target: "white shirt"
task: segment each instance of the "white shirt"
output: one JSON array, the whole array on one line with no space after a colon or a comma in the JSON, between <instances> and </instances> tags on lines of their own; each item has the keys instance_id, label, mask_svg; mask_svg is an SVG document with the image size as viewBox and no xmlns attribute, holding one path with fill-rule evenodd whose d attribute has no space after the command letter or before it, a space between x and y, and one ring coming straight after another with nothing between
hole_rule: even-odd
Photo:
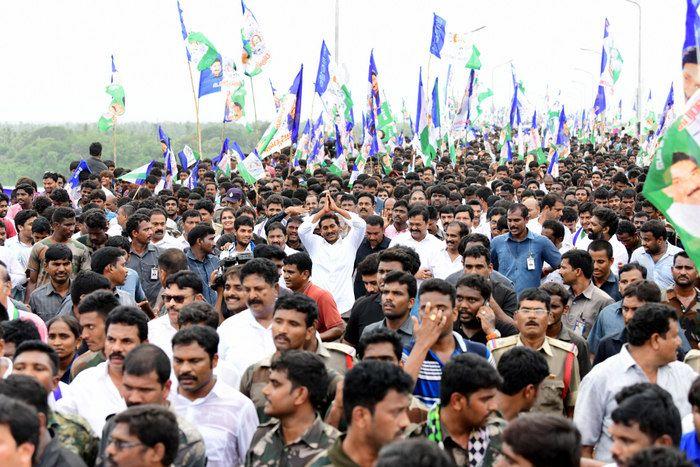
<instances>
[{"instance_id":1,"label":"white shirt","mask_svg":"<svg viewBox=\"0 0 700 467\"><path fill-rule=\"evenodd\" d=\"M617 239L616 235L613 235L609 241L613 250L613 264L611 267L612 272L617 275L619 272L619 264L623 265L628 263L630 260L627 250L623 244ZM587 252L588 247L593 240L588 236L578 239L575 246L578 249L586 250Z\"/></svg>"},{"instance_id":2,"label":"white shirt","mask_svg":"<svg viewBox=\"0 0 700 467\"><path fill-rule=\"evenodd\" d=\"M272 337L271 327L265 328L255 319L250 308L243 311L224 320L217 330L220 339L219 346L219 357L241 374L252 364L258 362L276 351Z\"/></svg>"},{"instance_id":3,"label":"white shirt","mask_svg":"<svg viewBox=\"0 0 700 467\"><path fill-rule=\"evenodd\" d=\"M196 427L204 440L209 467L242 465L259 421L252 401L244 396L237 390L217 380L211 391L204 397L192 401L176 392L171 392L171 407L179 415Z\"/></svg>"},{"instance_id":4,"label":"white shirt","mask_svg":"<svg viewBox=\"0 0 700 467\"><path fill-rule=\"evenodd\" d=\"M115 216L109 223L109 227L106 233L107 233L108 236L116 236L121 235L123 231L123 227L117 222L117 218Z\"/></svg>"},{"instance_id":5,"label":"white shirt","mask_svg":"<svg viewBox=\"0 0 700 467\"><path fill-rule=\"evenodd\" d=\"M57 404L57 410L64 413L80 415L88 421L97 437L101 437L104 424L107 416L126 410L126 404L108 373L108 362L103 362L98 365L81 371L71 383Z\"/></svg>"},{"instance_id":6,"label":"white shirt","mask_svg":"<svg viewBox=\"0 0 700 467\"><path fill-rule=\"evenodd\" d=\"M683 249L666 242L666 252L655 262L650 254L645 251L644 247L639 247L633 251L630 261L635 261L645 267L647 271L646 279L656 283L663 291L674 286L673 276L671 271L673 264L673 257Z\"/></svg>"},{"instance_id":7,"label":"white shirt","mask_svg":"<svg viewBox=\"0 0 700 467\"><path fill-rule=\"evenodd\" d=\"M542 235L542 231L543 227L540 223L538 217L530 219L526 225L529 230L539 235ZM573 241L571 232L564 225L564 238L561 245L572 245Z\"/></svg>"},{"instance_id":8,"label":"white shirt","mask_svg":"<svg viewBox=\"0 0 700 467\"><path fill-rule=\"evenodd\" d=\"M419 255L421 264L421 268L430 267L432 258L445 248L445 243L428 232L422 241L417 241L411 236L411 232L407 231L396 236L390 243L389 248L399 245L407 246L414 249Z\"/></svg>"},{"instance_id":9,"label":"white shirt","mask_svg":"<svg viewBox=\"0 0 700 467\"><path fill-rule=\"evenodd\" d=\"M341 314L349 310L355 302L352 276L354 268L354 261L357 250L364 238L366 227L365 221L355 213L350 213L351 219L345 220L350 227L349 233L344 238L340 238L332 245L320 236L312 234L317 224L312 222L308 216L298 228L299 236L313 263L311 281L316 285L330 292L335 300L338 310Z\"/></svg>"},{"instance_id":10,"label":"white shirt","mask_svg":"<svg viewBox=\"0 0 700 467\"><path fill-rule=\"evenodd\" d=\"M5 379L11 375L13 370L13 363L11 359L3 356L4 357L0 357L0 361L5 364L7 368L6 369L4 373L0 376L3 379Z\"/></svg>"},{"instance_id":11,"label":"white shirt","mask_svg":"<svg viewBox=\"0 0 700 467\"><path fill-rule=\"evenodd\" d=\"M454 260L451 259L446 246L437 253L432 256L429 261L429 266L432 272L434 278L443 279L450 275L463 269L462 256L458 255Z\"/></svg>"},{"instance_id":12,"label":"white shirt","mask_svg":"<svg viewBox=\"0 0 700 467\"><path fill-rule=\"evenodd\" d=\"M171 361L173 356L171 340L178 330L172 326L168 313L148 322L148 337L149 343L156 345L163 350Z\"/></svg>"},{"instance_id":13,"label":"white shirt","mask_svg":"<svg viewBox=\"0 0 700 467\"><path fill-rule=\"evenodd\" d=\"M18 260L21 267L26 270L33 245L31 244L27 245L19 241L19 235L15 235L15 236L5 241L5 246L14 252Z\"/></svg>"},{"instance_id":14,"label":"white shirt","mask_svg":"<svg viewBox=\"0 0 700 467\"><path fill-rule=\"evenodd\" d=\"M17 251L6 246L0 246L0 259L7 267L13 287L24 284L27 280L25 273L26 269L21 266L17 255Z\"/></svg>"},{"instance_id":15,"label":"white shirt","mask_svg":"<svg viewBox=\"0 0 700 467\"><path fill-rule=\"evenodd\" d=\"M166 249L173 248L181 249L182 243L177 239L171 235L166 232L163 238L160 241L152 243L156 246L162 249Z\"/></svg>"}]
</instances>

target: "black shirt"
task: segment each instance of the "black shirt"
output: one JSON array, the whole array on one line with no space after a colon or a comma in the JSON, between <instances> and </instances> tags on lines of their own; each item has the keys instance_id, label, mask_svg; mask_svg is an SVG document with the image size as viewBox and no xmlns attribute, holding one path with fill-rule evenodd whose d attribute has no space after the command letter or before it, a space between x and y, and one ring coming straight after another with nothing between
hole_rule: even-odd
<instances>
[{"instance_id":1,"label":"black shirt","mask_svg":"<svg viewBox=\"0 0 700 467\"><path fill-rule=\"evenodd\" d=\"M594 357L593 366L604 361L610 357L616 355L620 352L623 345L628 341L626 329L624 329L618 333L607 336L600 340L598 347L598 350Z\"/></svg>"},{"instance_id":2,"label":"black shirt","mask_svg":"<svg viewBox=\"0 0 700 467\"><path fill-rule=\"evenodd\" d=\"M47 444L37 465L39 467L85 467L86 465L80 456L67 449L61 444L57 438L53 437L51 441Z\"/></svg>"},{"instance_id":3,"label":"black shirt","mask_svg":"<svg viewBox=\"0 0 700 467\"><path fill-rule=\"evenodd\" d=\"M383 240L374 249L370 246L369 241L365 238L358 248L354 263L354 268L357 269L358 264L368 256L371 254L382 251L388 247L390 243L390 239L385 236ZM366 291L360 274L356 272L353 286L355 298L357 299L366 295Z\"/></svg>"},{"instance_id":4,"label":"black shirt","mask_svg":"<svg viewBox=\"0 0 700 467\"><path fill-rule=\"evenodd\" d=\"M364 328L370 324L381 321L384 317L381 305L381 293L375 293L361 298L356 301L350 311L350 317L346 327L344 339L354 346L358 344Z\"/></svg>"}]
</instances>

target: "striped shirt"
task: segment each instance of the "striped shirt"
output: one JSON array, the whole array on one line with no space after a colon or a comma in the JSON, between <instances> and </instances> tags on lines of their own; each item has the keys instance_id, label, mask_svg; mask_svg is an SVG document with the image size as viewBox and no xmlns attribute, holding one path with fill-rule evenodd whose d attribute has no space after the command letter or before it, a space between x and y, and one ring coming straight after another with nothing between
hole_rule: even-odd
<instances>
[{"instance_id":1,"label":"striped shirt","mask_svg":"<svg viewBox=\"0 0 700 467\"><path fill-rule=\"evenodd\" d=\"M421 366L414 390L413 394L422 402L429 407L440 400L440 385L443 369L445 365L433 351L429 350L427 355ZM476 354L487 359L492 366L496 366L495 360L489 350L483 344L463 339L461 335L453 332L456 344L452 357L468 352ZM413 342L408 346L404 347L402 354L402 362L405 363L413 346Z\"/></svg>"}]
</instances>

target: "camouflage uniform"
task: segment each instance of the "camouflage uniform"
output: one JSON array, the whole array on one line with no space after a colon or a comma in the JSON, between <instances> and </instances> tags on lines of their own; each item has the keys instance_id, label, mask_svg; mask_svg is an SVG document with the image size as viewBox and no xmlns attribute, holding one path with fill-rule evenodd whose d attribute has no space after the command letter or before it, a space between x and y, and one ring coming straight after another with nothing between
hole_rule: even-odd
<instances>
[{"instance_id":1,"label":"camouflage uniform","mask_svg":"<svg viewBox=\"0 0 700 467\"><path fill-rule=\"evenodd\" d=\"M445 426L433 420L439 420L439 405L437 404L431 408L427 421L419 425L414 425L407 430L405 437L410 438L421 437L436 442L449 456L456 466L470 466L470 448L479 449L479 446L470 446L466 449L454 441L451 437ZM482 443L487 442L486 446L481 446L483 456L478 464L481 467L492 467L499 455L502 443L501 435L506 425L505 420L495 411L488 418L482 430L471 433L480 435Z\"/></svg>"},{"instance_id":2,"label":"camouflage uniform","mask_svg":"<svg viewBox=\"0 0 700 467\"><path fill-rule=\"evenodd\" d=\"M572 410L575 405L580 380L577 356L578 350L575 344L563 341L545 336L543 344L538 351L544 356L549 368L550 374L541 384L535 404L530 411L564 415L565 407ZM490 340L487 345L497 363L503 354L514 347L523 345L519 335ZM562 398L564 387L568 376L569 383L565 402ZM565 374L568 359L570 372L566 378Z\"/></svg>"},{"instance_id":3,"label":"camouflage uniform","mask_svg":"<svg viewBox=\"0 0 700 467\"><path fill-rule=\"evenodd\" d=\"M53 432L54 436L60 443L65 448L81 457L88 466L94 465L97 456L99 444L99 439L95 437L89 424L86 420L78 415L59 413L61 412L51 411L47 423L47 427Z\"/></svg>"},{"instance_id":4,"label":"camouflage uniform","mask_svg":"<svg viewBox=\"0 0 700 467\"><path fill-rule=\"evenodd\" d=\"M88 368L94 367L107 360L103 352L94 352L89 350L83 354L76 357L71 366L70 373L71 381L76 377L78 373Z\"/></svg>"},{"instance_id":5,"label":"camouflage uniform","mask_svg":"<svg viewBox=\"0 0 700 467\"><path fill-rule=\"evenodd\" d=\"M341 434L330 447L319 453L306 464L306 467L323 467L327 466L342 467L359 467L344 451L342 447L343 440L345 439L346 434Z\"/></svg>"},{"instance_id":6,"label":"camouflage uniform","mask_svg":"<svg viewBox=\"0 0 700 467\"><path fill-rule=\"evenodd\" d=\"M255 433L245 460L245 466L250 467L268 466L291 467L302 467L317 454L331 446L340 433L334 428L324 423L318 414L315 421L301 437L286 445L282 433L281 422L270 421L260 426Z\"/></svg>"},{"instance_id":7,"label":"camouflage uniform","mask_svg":"<svg viewBox=\"0 0 700 467\"><path fill-rule=\"evenodd\" d=\"M270 367L274 354L257 363L249 366L241 377L240 392L254 402L260 423L268 422L271 418L264 413L265 397L262 391L269 381ZM316 353L323 361L332 379L328 389L328 405L332 400L335 394L335 388L337 383L352 366L354 362L351 348L342 344L331 345L327 343L322 343L317 336L317 346ZM322 407L322 414L327 407Z\"/></svg>"},{"instance_id":8,"label":"camouflage uniform","mask_svg":"<svg viewBox=\"0 0 700 467\"><path fill-rule=\"evenodd\" d=\"M205 467L207 464L207 460L204 442L202 436L193 425L184 418L173 412L177 420L179 431L179 440L178 451L172 466L175 467ZM96 466L100 466L105 465L106 456L106 451L111 433L115 427L114 416L110 416L105 424L103 429L99 447L99 455L97 461Z\"/></svg>"}]
</instances>

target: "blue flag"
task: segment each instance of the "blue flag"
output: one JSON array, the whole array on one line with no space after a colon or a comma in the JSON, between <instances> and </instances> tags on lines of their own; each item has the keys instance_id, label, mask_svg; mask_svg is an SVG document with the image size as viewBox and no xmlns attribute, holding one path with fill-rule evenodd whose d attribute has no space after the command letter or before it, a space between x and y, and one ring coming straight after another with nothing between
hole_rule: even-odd
<instances>
[{"instance_id":1,"label":"blue flag","mask_svg":"<svg viewBox=\"0 0 700 467\"><path fill-rule=\"evenodd\" d=\"M188 178L184 181L184 186L190 189L192 189L196 187L198 183L198 177L199 159L191 169Z\"/></svg>"},{"instance_id":2,"label":"blue flag","mask_svg":"<svg viewBox=\"0 0 700 467\"><path fill-rule=\"evenodd\" d=\"M184 22L183 15L183 11L180 4L180 0L177 0L177 4L178 12L183 40L187 45L187 40L188 34ZM191 60L191 55L187 46L185 46L186 54L188 62L192 61Z\"/></svg>"},{"instance_id":3,"label":"blue flag","mask_svg":"<svg viewBox=\"0 0 700 467\"><path fill-rule=\"evenodd\" d=\"M436 77L434 82L434 86L432 92L432 102L431 117L433 125L436 129L440 127L440 114L439 105L438 82L438 78Z\"/></svg>"},{"instance_id":4,"label":"blue flag","mask_svg":"<svg viewBox=\"0 0 700 467\"><path fill-rule=\"evenodd\" d=\"M303 64L302 64L298 73L295 78L293 83L289 91L292 94L296 96L295 104L287 118L288 128L291 134L291 140L292 144L296 144L298 137L301 113L302 93L303 69Z\"/></svg>"},{"instance_id":5,"label":"blue flag","mask_svg":"<svg viewBox=\"0 0 700 467\"><path fill-rule=\"evenodd\" d=\"M698 14L698 8L700 8L700 0L687 0L687 7L685 25L685 35L683 49L683 54L692 48L697 48L700 44L699 36L700 32L700 17Z\"/></svg>"},{"instance_id":6,"label":"blue flag","mask_svg":"<svg viewBox=\"0 0 700 467\"><path fill-rule=\"evenodd\" d=\"M219 92L221 91L221 83L223 79L223 73L222 58L220 53L211 65L200 72L200 76L198 96L200 98L206 95Z\"/></svg>"},{"instance_id":7,"label":"blue flag","mask_svg":"<svg viewBox=\"0 0 700 467\"><path fill-rule=\"evenodd\" d=\"M321 96L325 93L330 79L329 66L331 58L330 57L330 53L326 45L324 40L321 48L316 80L315 87L315 91Z\"/></svg>"},{"instance_id":8,"label":"blue flag","mask_svg":"<svg viewBox=\"0 0 700 467\"><path fill-rule=\"evenodd\" d=\"M224 141L222 145L222 148L218 156L214 157L211 162L211 166L215 166L221 161L223 157L229 150L229 139L227 136Z\"/></svg>"},{"instance_id":9,"label":"blue flag","mask_svg":"<svg viewBox=\"0 0 700 467\"><path fill-rule=\"evenodd\" d=\"M114 76L117 72L116 65L115 67L114 55L111 55L111 72L110 83L114 84Z\"/></svg>"},{"instance_id":10,"label":"blue flag","mask_svg":"<svg viewBox=\"0 0 700 467\"><path fill-rule=\"evenodd\" d=\"M568 144L568 138L565 133L566 118L564 110L564 106L562 104L562 108L559 117L559 122L556 142L556 146Z\"/></svg>"},{"instance_id":11,"label":"blue flag","mask_svg":"<svg viewBox=\"0 0 700 467\"><path fill-rule=\"evenodd\" d=\"M430 53L436 57L441 58L440 54L444 44L445 34L446 20L434 13L434 17L431 41L430 49Z\"/></svg>"},{"instance_id":12,"label":"blue flag","mask_svg":"<svg viewBox=\"0 0 700 467\"><path fill-rule=\"evenodd\" d=\"M87 174L91 172L85 160L83 158L80 162L76 168L73 172L70 178L67 183L69 187L69 189L74 190L80 186L80 175L83 171L87 171Z\"/></svg>"},{"instance_id":13,"label":"blue flag","mask_svg":"<svg viewBox=\"0 0 700 467\"><path fill-rule=\"evenodd\" d=\"M606 106L605 88L601 81L598 87L596 98L594 104L595 115L598 115L605 111ZM600 72L602 81L608 59L607 55L606 42L609 35L608 30L609 23L606 17L604 26L603 45L601 55L601 63Z\"/></svg>"},{"instance_id":14,"label":"blue flag","mask_svg":"<svg viewBox=\"0 0 700 467\"><path fill-rule=\"evenodd\" d=\"M550 161L549 165L547 169L547 174L549 174L556 178L557 177L559 176L559 158L558 151L555 151Z\"/></svg>"},{"instance_id":15,"label":"blue flag","mask_svg":"<svg viewBox=\"0 0 700 467\"><path fill-rule=\"evenodd\" d=\"M371 93L370 106L372 115L371 117L373 121L375 114L381 113L381 100L379 95L378 74L377 68L374 59L372 49L370 59L368 75L368 81L370 85L370 95Z\"/></svg>"},{"instance_id":16,"label":"blue flag","mask_svg":"<svg viewBox=\"0 0 700 467\"><path fill-rule=\"evenodd\" d=\"M670 111L674 104L674 99L673 84L671 84L670 90L665 103L664 108L662 111L661 116L659 121L659 125L655 133L655 137L657 137L661 134L664 129L665 124L667 119L668 112Z\"/></svg>"}]
</instances>

